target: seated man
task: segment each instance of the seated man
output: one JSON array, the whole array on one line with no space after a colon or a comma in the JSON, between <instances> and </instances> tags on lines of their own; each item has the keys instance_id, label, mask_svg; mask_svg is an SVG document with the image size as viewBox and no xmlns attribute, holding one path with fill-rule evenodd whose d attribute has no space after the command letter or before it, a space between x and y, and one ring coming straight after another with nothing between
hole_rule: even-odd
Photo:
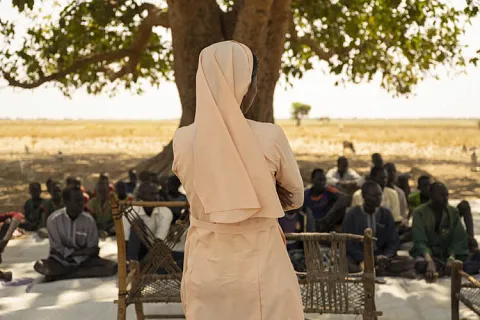
<instances>
[{"instance_id":1,"label":"seated man","mask_svg":"<svg viewBox=\"0 0 480 320\"><path fill-rule=\"evenodd\" d=\"M371 164L372 164L371 168L379 168L384 167L384 162L382 157L381 154L377 153L373 153L371 157ZM371 180L369 175L368 173L365 177L365 180Z\"/></svg>"},{"instance_id":2,"label":"seated man","mask_svg":"<svg viewBox=\"0 0 480 320\"><path fill-rule=\"evenodd\" d=\"M397 192L400 208L400 215L402 218L402 222L404 226L408 226L408 220L409 212L407 200L406 196L404 192L401 188L396 185L397 179L397 172L395 164L391 163L386 163L385 167L387 174L387 187L391 188Z\"/></svg>"},{"instance_id":3,"label":"seated man","mask_svg":"<svg viewBox=\"0 0 480 320\"><path fill-rule=\"evenodd\" d=\"M0 229L0 264L2 261L1 256L10 239L11 239L15 230L21 223L24 219L24 217L21 213L17 212L8 212L0 215L0 223L4 223L3 224Z\"/></svg>"},{"instance_id":4,"label":"seated man","mask_svg":"<svg viewBox=\"0 0 480 320\"><path fill-rule=\"evenodd\" d=\"M391 163L387 163L385 166L387 173L387 187L391 188L397 192L400 208L400 214L402 218L402 222L398 229L399 234L401 243L412 242L412 236L411 227L409 227L409 210L407 200L405 193L401 188L396 185L397 179L397 172L395 164Z\"/></svg>"},{"instance_id":5,"label":"seated man","mask_svg":"<svg viewBox=\"0 0 480 320\"><path fill-rule=\"evenodd\" d=\"M384 162L382 157L381 154L377 153L373 153L371 157L372 164L372 168L375 167L384 167Z\"/></svg>"},{"instance_id":6,"label":"seated man","mask_svg":"<svg viewBox=\"0 0 480 320\"><path fill-rule=\"evenodd\" d=\"M97 183L96 190L96 196L89 201L87 205L88 210L94 218L97 224L97 228L99 232L100 237L104 238L115 235L114 221L113 220L111 206L109 198L110 191L109 190L109 184L107 180L101 180Z\"/></svg>"},{"instance_id":7,"label":"seated man","mask_svg":"<svg viewBox=\"0 0 480 320\"><path fill-rule=\"evenodd\" d=\"M354 188L362 186L363 179L359 174L349 167L348 159L342 156L338 158L337 163L337 167L329 170L326 175L327 179L327 184L338 188L341 190L345 188L346 192Z\"/></svg>"},{"instance_id":8,"label":"seated man","mask_svg":"<svg viewBox=\"0 0 480 320\"><path fill-rule=\"evenodd\" d=\"M340 192L335 188L327 186L325 172L321 169L314 169L311 176L312 186L310 189L305 190L304 197L304 211L311 211L315 220L316 230L318 232L328 232L335 231L335 226L340 225L344 217L345 213L350 201L350 198Z\"/></svg>"},{"instance_id":9,"label":"seated man","mask_svg":"<svg viewBox=\"0 0 480 320\"><path fill-rule=\"evenodd\" d=\"M50 251L48 259L40 260L35 263L34 269L41 274L46 276L47 281L66 279L94 277L104 277L116 274L117 268L117 264L113 261L103 259L98 256L99 251L98 242L98 232L95 221L92 216L83 210L84 204L83 192L78 188L66 188L62 193L62 197L66 207L55 212L47 219L47 226L50 244Z\"/></svg>"},{"instance_id":10,"label":"seated man","mask_svg":"<svg viewBox=\"0 0 480 320\"><path fill-rule=\"evenodd\" d=\"M48 178L46 182L45 183L45 184L47 188L47 192L51 193L49 192L51 192L51 188L52 184L54 181L53 182L52 178Z\"/></svg>"},{"instance_id":11,"label":"seated man","mask_svg":"<svg viewBox=\"0 0 480 320\"><path fill-rule=\"evenodd\" d=\"M133 193L134 198L137 198L138 189L141 184L145 182L152 182L154 173L147 171L141 171L138 176L139 183L136 186L133 192Z\"/></svg>"},{"instance_id":12,"label":"seated man","mask_svg":"<svg viewBox=\"0 0 480 320\"><path fill-rule=\"evenodd\" d=\"M314 219L311 212L306 212L297 208L296 210L291 210L286 212L285 216L279 219L279 223L284 233L292 233L315 232L315 228ZM299 272L305 272L305 258L303 248L303 242L291 240L287 240L286 244L287 246L287 250L295 270Z\"/></svg>"},{"instance_id":13,"label":"seated man","mask_svg":"<svg viewBox=\"0 0 480 320\"><path fill-rule=\"evenodd\" d=\"M410 213L412 213L416 208L425 203L427 203L430 199L430 189L432 182L429 176L424 175L419 177L417 184L417 191L410 194L408 198L408 202Z\"/></svg>"},{"instance_id":14,"label":"seated man","mask_svg":"<svg viewBox=\"0 0 480 320\"><path fill-rule=\"evenodd\" d=\"M171 210L165 207L144 207L134 206L133 209L143 221L146 227L148 227L153 233L157 239L163 240L167 237L173 218ZM127 260L133 260L140 261L144 258L148 251L144 244L140 240L137 234L134 230L130 230L133 228L125 216L123 216L123 225L127 251ZM137 194L137 199L140 201L145 201L149 202L158 201L158 190L156 185L151 182L144 182L138 187ZM183 260L183 253L176 254L172 252L174 260Z\"/></svg>"},{"instance_id":15,"label":"seated man","mask_svg":"<svg viewBox=\"0 0 480 320\"><path fill-rule=\"evenodd\" d=\"M24 211L25 223L20 224L20 228L24 229L27 231L37 231L41 225L42 221L42 212L41 207L45 200L41 198L41 187L40 183L36 182L32 182L29 186L29 190L31 198L25 202L24 207Z\"/></svg>"},{"instance_id":16,"label":"seated man","mask_svg":"<svg viewBox=\"0 0 480 320\"><path fill-rule=\"evenodd\" d=\"M87 191L85 189L80 178L78 177L76 177L70 176L66 178L66 186L67 188L72 187L80 188L83 194L84 198L84 204L86 205L90 199L91 198Z\"/></svg>"},{"instance_id":17,"label":"seated man","mask_svg":"<svg viewBox=\"0 0 480 320\"><path fill-rule=\"evenodd\" d=\"M2 262L2 256L3 252L9 241L12 237L15 230L20 224L24 217L21 213L17 212L8 212L0 215L0 223L4 223L3 224L0 229L0 265ZM11 281L12 277L12 272L7 272L0 270L0 280Z\"/></svg>"},{"instance_id":18,"label":"seated man","mask_svg":"<svg viewBox=\"0 0 480 320\"><path fill-rule=\"evenodd\" d=\"M374 252L376 272L377 276L401 276L411 278L415 278L413 259L409 257L396 256L397 250L399 246L399 241L393 217L389 210L381 206L382 198L382 191L380 186L374 181L368 181L363 184L362 189L363 204L355 206L348 211L342 225L342 232L352 234L363 235L366 228L372 229L373 235L377 239L374 242ZM349 272L354 273L363 271L364 267L364 257L363 244L359 242L349 242L347 245L347 255L349 262Z\"/></svg>"},{"instance_id":19,"label":"seated man","mask_svg":"<svg viewBox=\"0 0 480 320\"><path fill-rule=\"evenodd\" d=\"M468 246L470 251L473 252L477 252L478 250L478 244L475 238L474 229L473 219L470 205L468 201L464 200L458 204L457 208L461 217L463 218L466 229L468 236Z\"/></svg>"},{"instance_id":20,"label":"seated man","mask_svg":"<svg viewBox=\"0 0 480 320\"><path fill-rule=\"evenodd\" d=\"M465 261L469 254L467 239L467 234L460 220L458 210L448 204L448 190L444 184L436 182L431 185L430 197L430 201L417 207L413 213L413 247L409 253L416 259L416 263L415 267L418 273L425 274L425 279L429 282L435 282L437 277L450 274L451 263L455 260ZM474 273L478 272L478 263L472 261L464 263L464 270L470 273Z\"/></svg>"},{"instance_id":21,"label":"seated man","mask_svg":"<svg viewBox=\"0 0 480 320\"><path fill-rule=\"evenodd\" d=\"M395 190L390 188L386 186L387 182L387 175L386 170L382 167L375 167L371 169L369 176L370 176L370 180L376 182L381 188L383 193L382 198L381 206L389 210L393 216L395 223L399 226L402 222L402 217L400 214L400 206L397 194ZM351 207L358 206L362 206L364 201L362 194L362 190L360 189L354 193L352 201Z\"/></svg>"},{"instance_id":22,"label":"seated man","mask_svg":"<svg viewBox=\"0 0 480 320\"><path fill-rule=\"evenodd\" d=\"M117 181L115 184L115 191L117 195L119 200L124 200L133 201L134 199L132 194L128 193L128 190L127 185L125 182L121 181Z\"/></svg>"},{"instance_id":23,"label":"seated man","mask_svg":"<svg viewBox=\"0 0 480 320\"><path fill-rule=\"evenodd\" d=\"M159 188L161 184L160 181L160 177L157 173L153 172L150 172L148 181L152 182L153 183Z\"/></svg>"},{"instance_id":24,"label":"seated man","mask_svg":"<svg viewBox=\"0 0 480 320\"><path fill-rule=\"evenodd\" d=\"M128 171L129 180L126 184L127 188L127 193L132 194L133 194L135 189L137 186L137 175L135 170L133 169L132 169Z\"/></svg>"},{"instance_id":25,"label":"seated man","mask_svg":"<svg viewBox=\"0 0 480 320\"><path fill-rule=\"evenodd\" d=\"M410 175L408 174L402 174L398 175L396 185L405 193L407 200L409 196L410 195L411 191L409 184ZM407 203L408 205L408 200Z\"/></svg>"}]
</instances>

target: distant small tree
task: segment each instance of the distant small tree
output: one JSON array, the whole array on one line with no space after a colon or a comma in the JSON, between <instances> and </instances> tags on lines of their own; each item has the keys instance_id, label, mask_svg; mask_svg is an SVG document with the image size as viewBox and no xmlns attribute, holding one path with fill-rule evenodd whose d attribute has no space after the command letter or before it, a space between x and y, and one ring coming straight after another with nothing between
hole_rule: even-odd
<instances>
[{"instance_id":1,"label":"distant small tree","mask_svg":"<svg viewBox=\"0 0 480 320\"><path fill-rule=\"evenodd\" d=\"M292 109L291 113L293 121L294 120L296 120L296 125L299 126L301 125L301 119L308 115L311 109L311 106L309 105L298 102L294 102L292 105Z\"/></svg>"}]
</instances>

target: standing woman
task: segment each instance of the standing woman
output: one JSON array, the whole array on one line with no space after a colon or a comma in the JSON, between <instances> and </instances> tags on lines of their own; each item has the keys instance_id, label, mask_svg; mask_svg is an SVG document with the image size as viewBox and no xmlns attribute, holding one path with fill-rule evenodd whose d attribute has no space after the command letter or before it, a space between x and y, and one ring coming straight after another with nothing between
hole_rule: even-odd
<instances>
[{"instance_id":1,"label":"standing woman","mask_svg":"<svg viewBox=\"0 0 480 320\"><path fill-rule=\"evenodd\" d=\"M285 134L278 125L248 121L244 116L253 102L257 89L256 77L258 65L258 59L247 46L233 41L215 43L201 51L196 79L196 114L194 123L177 131L173 141L174 157L173 170L182 182L191 206L190 227L187 237L185 252L185 261L181 292L184 311L187 319L198 320L303 320L303 309L298 282L286 250L284 238L277 219L284 216L284 211L299 208L303 203L303 184L297 164Z\"/></svg>"}]
</instances>

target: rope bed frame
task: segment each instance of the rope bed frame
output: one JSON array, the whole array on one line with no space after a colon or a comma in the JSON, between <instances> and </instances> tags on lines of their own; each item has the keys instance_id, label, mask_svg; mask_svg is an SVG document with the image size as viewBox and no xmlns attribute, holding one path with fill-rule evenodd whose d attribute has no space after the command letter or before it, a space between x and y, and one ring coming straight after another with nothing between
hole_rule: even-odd
<instances>
[{"instance_id":1,"label":"rope bed frame","mask_svg":"<svg viewBox=\"0 0 480 320\"><path fill-rule=\"evenodd\" d=\"M364 236L348 234L330 233L306 233L286 234L286 240L303 241L306 267L306 272L297 274L299 281L305 313L324 314L347 314L362 315L365 320L377 319L383 313L376 310L375 299L375 273L372 230L366 228ZM363 242L364 254L364 272L357 274L349 274L346 247L348 241ZM326 251L321 249L320 242L330 242L330 248Z\"/></svg>"},{"instance_id":2,"label":"rope bed frame","mask_svg":"<svg viewBox=\"0 0 480 320\"><path fill-rule=\"evenodd\" d=\"M173 259L170 251L188 228L188 217L182 217L171 228L165 241L156 239L152 231L148 229L133 208L134 206L151 207L188 207L188 202L161 202L119 201L113 192L110 198L115 226L118 252L118 300L114 301L118 305L117 320L126 320L126 311L129 304L134 304L137 319L180 319L186 317L182 314L160 314L144 315L143 303L181 303L180 288L182 272ZM383 313L376 311L375 300L375 279L372 230L366 229L364 236L332 233L312 233L286 234L288 240L304 241L306 272L297 274L299 281L305 313L322 313L362 315L365 320L377 319ZM122 219L123 215L130 223L133 230L148 249L148 253L141 268L138 261L129 261L130 269L127 273L125 238ZM365 258L365 272L358 274L348 274L348 266L346 254L346 241L363 242ZM320 247L319 241L328 241L331 245L325 262L325 256ZM160 268L166 270L167 274L156 274Z\"/></svg>"},{"instance_id":3,"label":"rope bed frame","mask_svg":"<svg viewBox=\"0 0 480 320\"><path fill-rule=\"evenodd\" d=\"M460 261L454 261L451 271L451 320L460 320L459 307L460 302L480 316L480 282L468 274L463 271L463 263Z\"/></svg>"},{"instance_id":4,"label":"rope bed frame","mask_svg":"<svg viewBox=\"0 0 480 320\"><path fill-rule=\"evenodd\" d=\"M181 319L186 317L182 314L153 314L145 315L143 309L143 303L181 303L180 288L182 271L173 259L172 254L172 248L179 242L189 225L188 216L181 216L175 224L171 226L165 241L155 238L154 234L145 224L132 207L136 206L149 207L188 207L188 202L152 202L130 201L119 201L115 194L111 193L110 199L115 227L118 253L118 300L114 301L118 305L117 320L126 320L126 308L131 304L135 305L136 316L138 320L149 319ZM140 240L148 248L148 253L141 263L137 261L129 261L130 270L127 272L125 237L122 218L124 215L129 222L134 232L138 235ZM165 270L166 274L157 274L160 269Z\"/></svg>"}]
</instances>

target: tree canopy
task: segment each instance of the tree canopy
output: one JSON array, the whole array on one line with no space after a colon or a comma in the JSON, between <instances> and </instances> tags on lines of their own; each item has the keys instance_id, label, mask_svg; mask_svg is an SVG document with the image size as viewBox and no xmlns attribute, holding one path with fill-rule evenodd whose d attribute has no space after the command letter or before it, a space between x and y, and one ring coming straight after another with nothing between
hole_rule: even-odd
<instances>
[{"instance_id":1,"label":"tree canopy","mask_svg":"<svg viewBox=\"0 0 480 320\"><path fill-rule=\"evenodd\" d=\"M309 112L311 111L311 107L310 105L299 102L294 102L292 105L291 115L292 119L296 120L297 126L301 126L301 119L306 116L308 116Z\"/></svg>"},{"instance_id":2,"label":"tree canopy","mask_svg":"<svg viewBox=\"0 0 480 320\"><path fill-rule=\"evenodd\" d=\"M356 83L372 80L376 74L381 76L381 86L394 94L410 94L417 83L428 75L434 75L438 65L463 68L469 60L463 55L460 38L464 31L463 24L478 13L478 4L469 0L466 10L458 10L439 0L340 0L330 1L308 0L261 0L263 7L272 10L278 2L288 3L288 31L276 35L286 37L280 68L286 80L302 77L305 72L313 68L316 59L320 59L327 72L338 75L339 83L349 81ZM54 4L59 14L52 14L39 21L36 10L49 2L40 0L12 0L12 4L24 15L33 19L19 48L12 45L18 33L13 21L1 20L0 31L5 39L5 46L0 49L1 73L10 86L32 89L50 81L67 95L77 88L84 87L91 94L112 93L124 88L140 92L147 82L157 87L162 80L174 80L172 34L161 30L170 27L172 1L156 1L155 4L137 0L93 0L79 1L67 0ZM197 4L209 2L215 5L223 39L236 39L238 25L244 24L242 10L246 6L261 6L250 0L197 0Z\"/></svg>"},{"instance_id":3,"label":"tree canopy","mask_svg":"<svg viewBox=\"0 0 480 320\"><path fill-rule=\"evenodd\" d=\"M465 9L452 8L445 0L184 0L156 0L152 3L147 0L12 0L13 5L30 23L26 31L4 17L0 24L0 74L9 86L30 89L49 83L57 87L67 96L80 87L92 94L112 94L125 89L141 93L148 83L157 87L162 81L175 80L182 106L181 127L194 122L196 104L195 79L198 57L202 49L216 42L233 39L248 45L259 57L258 94L246 117L256 121L273 122L273 98L276 85L281 76L287 84L318 65L323 71L337 76L337 83L370 81L375 78L381 79L381 86L394 95L409 95L421 80L428 76L435 76L441 66L462 71L469 62L476 62L476 57L466 57L461 39L465 24L478 14L478 0L469 0ZM165 173L170 171L173 154L171 142L159 155L139 165L138 169L155 171Z\"/></svg>"}]
</instances>

